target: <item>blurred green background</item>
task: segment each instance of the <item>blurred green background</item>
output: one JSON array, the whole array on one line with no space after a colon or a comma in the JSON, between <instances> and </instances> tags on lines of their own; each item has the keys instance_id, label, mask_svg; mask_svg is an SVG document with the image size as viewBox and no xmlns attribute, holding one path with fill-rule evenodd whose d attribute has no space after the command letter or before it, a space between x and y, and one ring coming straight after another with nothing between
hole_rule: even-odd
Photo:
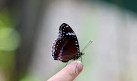
<instances>
[{"instance_id":1,"label":"blurred green background","mask_svg":"<svg viewBox=\"0 0 137 81\"><path fill-rule=\"evenodd\" d=\"M57 38L59 26L63 23L69 24L73 29L77 35L79 42L81 51L87 43L91 40L94 42L84 51L85 55L81 58L83 58L84 71L74 80L77 81L137 81L137 59L136 61L137 53L136 49L137 47L137 9L136 0L0 0L0 81L45 81L52 76L57 72L63 68L66 64L59 61L54 61L51 55L51 48L54 41Z\"/></svg>"}]
</instances>

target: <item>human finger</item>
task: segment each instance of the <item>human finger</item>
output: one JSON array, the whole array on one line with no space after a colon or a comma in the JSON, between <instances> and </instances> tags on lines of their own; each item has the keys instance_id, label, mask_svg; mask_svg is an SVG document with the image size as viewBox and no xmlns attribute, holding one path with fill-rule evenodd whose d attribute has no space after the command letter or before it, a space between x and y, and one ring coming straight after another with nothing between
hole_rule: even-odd
<instances>
[{"instance_id":1,"label":"human finger","mask_svg":"<svg viewBox=\"0 0 137 81\"><path fill-rule=\"evenodd\" d=\"M78 76L81 71L82 71L83 67L82 63L80 61L77 61L73 62L68 65L56 74L47 81L72 81Z\"/></svg>"}]
</instances>

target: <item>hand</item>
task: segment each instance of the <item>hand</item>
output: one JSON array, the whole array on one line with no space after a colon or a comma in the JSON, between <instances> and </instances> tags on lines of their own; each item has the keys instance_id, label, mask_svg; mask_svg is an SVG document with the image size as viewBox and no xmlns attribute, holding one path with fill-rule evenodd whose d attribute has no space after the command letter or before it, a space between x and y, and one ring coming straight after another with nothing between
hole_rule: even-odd
<instances>
[{"instance_id":1,"label":"hand","mask_svg":"<svg viewBox=\"0 0 137 81\"><path fill-rule=\"evenodd\" d=\"M82 71L83 67L82 63L80 61L76 61L71 63L65 67L60 71L49 79L48 81L72 81L78 76L81 71Z\"/></svg>"}]
</instances>

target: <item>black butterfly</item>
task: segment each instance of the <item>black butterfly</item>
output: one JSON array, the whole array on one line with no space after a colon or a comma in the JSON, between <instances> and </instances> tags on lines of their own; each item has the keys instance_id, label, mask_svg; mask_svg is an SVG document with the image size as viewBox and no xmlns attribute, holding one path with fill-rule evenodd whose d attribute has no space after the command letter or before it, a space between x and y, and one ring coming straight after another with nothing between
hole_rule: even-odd
<instances>
[{"instance_id":1,"label":"black butterfly","mask_svg":"<svg viewBox=\"0 0 137 81\"><path fill-rule=\"evenodd\" d=\"M56 39L54 44L53 42L52 51L52 55L54 59L55 60L59 60L63 62L68 62L70 60L75 60L82 56L83 54L84 53L80 52L79 45L76 34L75 33L69 25L65 23L64 23L60 26L59 31L59 35L57 39L57 41Z\"/></svg>"}]
</instances>

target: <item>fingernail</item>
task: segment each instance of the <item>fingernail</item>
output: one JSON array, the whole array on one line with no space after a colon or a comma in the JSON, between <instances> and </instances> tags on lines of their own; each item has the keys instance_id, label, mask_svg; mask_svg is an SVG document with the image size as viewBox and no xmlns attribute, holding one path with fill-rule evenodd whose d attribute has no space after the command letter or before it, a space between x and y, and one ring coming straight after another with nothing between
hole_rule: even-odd
<instances>
[{"instance_id":1,"label":"fingernail","mask_svg":"<svg viewBox=\"0 0 137 81\"><path fill-rule=\"evenodd\" d=\"M82 71L83 67L82 63L80 62L82 61L76 61L77 64L78 62L76 70L77 68L78 72L79 73Z\"/></svg>"},{"instance_id":2,"label":"fingernail","mask_svg":"<svg viewBox=\"0 0 137 81\"><path fill-rule=\"evenodd\" d=\"M76 73L80 73L82 71L83 67L82 63L80 62L82 61L76 61L69 64L72 65L73 65L75 69Z\"/></svg>"}]
</instances>

